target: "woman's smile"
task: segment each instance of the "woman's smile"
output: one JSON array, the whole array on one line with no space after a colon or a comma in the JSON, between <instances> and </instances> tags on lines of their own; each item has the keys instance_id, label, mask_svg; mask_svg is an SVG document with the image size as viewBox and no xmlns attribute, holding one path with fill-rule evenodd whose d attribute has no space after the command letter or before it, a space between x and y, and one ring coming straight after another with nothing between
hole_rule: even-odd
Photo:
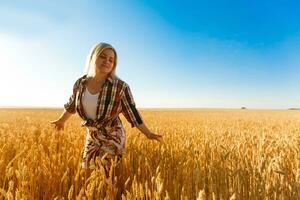
<instances>
[{"instance_id":1,"label":"woman's smile","mask_svg":"<svg viewBox=\"0 0 300 200\"><path fill-rule=\"evenodd\" d=\"M102 64L101 67L108 68L109 68L109 66L105 64Z\"/></svg>"}]
</instances>

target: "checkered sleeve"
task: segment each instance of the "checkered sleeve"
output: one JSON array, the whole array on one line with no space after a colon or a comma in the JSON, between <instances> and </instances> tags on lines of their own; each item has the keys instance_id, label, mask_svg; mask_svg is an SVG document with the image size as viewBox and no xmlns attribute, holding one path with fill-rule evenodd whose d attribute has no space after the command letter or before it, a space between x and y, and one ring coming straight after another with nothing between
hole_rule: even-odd
<instances>
[{"instance_id":1,"label":"checkered sleeve","mask_svg":"<svg viewBox=\"0 0 300 200\"><path fill-rule=\"evenodd\" d=\"M137 126L143 123L142 117L141 116L139 112L136 108L134 100L130 89L128 85L126 83L125 88L122 98L122 112L125 117L127 120L131 125L133 127Z\"/></svg>"},{"instance_id":2,"label":"checkered sleeve","mask_svg":"<svg viewBox=\"0 0 300 200\"><path fill-rule=\"evenodd\" d=\"M70 113L75 114L76 112L75 102L76 94L78 87L80 79L78 79L73 86L73 92L71 96L70 96L68 101L64 105L65 110L66 110Z\"/></svg>"}]
</instances>

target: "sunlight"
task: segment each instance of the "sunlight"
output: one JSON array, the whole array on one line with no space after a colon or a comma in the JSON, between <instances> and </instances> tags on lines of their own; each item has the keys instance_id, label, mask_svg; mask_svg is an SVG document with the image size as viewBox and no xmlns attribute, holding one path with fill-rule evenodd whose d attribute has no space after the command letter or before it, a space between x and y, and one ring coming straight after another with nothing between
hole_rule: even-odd
<instances>
[{"instance_id":1,"label":"sunlight","mask_svg":"<svg viewBox=\"0 0 300 200\"><path fill-rule=\"evenodd\" d=\"M39 106L43 104L42 97L44 92L42 88L41 89L42 84L37 84L36 80L36 74L35 70L37 65L37 61L33 60L37 57L32 56L37 53L33 48L34 44L31 43L22 39L3 34L0 34L0 44L1 42L0 51L1 57L0 62L1 72L0 87L2 94L0 100L0 106ZM32 97L33 91L38 91L40 92L38 97Z\"/></svg>"}]
</instances>

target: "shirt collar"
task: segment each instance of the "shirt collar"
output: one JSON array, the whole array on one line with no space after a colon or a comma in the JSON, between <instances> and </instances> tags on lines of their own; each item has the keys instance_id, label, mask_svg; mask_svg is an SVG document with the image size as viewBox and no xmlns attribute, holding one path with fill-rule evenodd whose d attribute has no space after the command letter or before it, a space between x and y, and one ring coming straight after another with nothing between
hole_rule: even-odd
<instances>
[{"instance_id":1,"label":"shirt collar","mask_svg":"<svg viewBox=\"0 0 300 200\"><path fill-rule=\"evenodd\" d=\"M113 78L110 76L108 76L106 80L110 82L111 83L113 83Z\"/></svg>"},{"instance_id":2,"label":"shirt collar","mask_svg":"<svg viewBox=\"0 0 300 200\"><path fill-rule=\"evenodd\" d=\"M105 82L108 82L112 84L113 82L113 78L110 76L107 77ZM84 75L82 79L82 83L85 84L87 80L87 75Z\"/></svg>"}]
</instances>

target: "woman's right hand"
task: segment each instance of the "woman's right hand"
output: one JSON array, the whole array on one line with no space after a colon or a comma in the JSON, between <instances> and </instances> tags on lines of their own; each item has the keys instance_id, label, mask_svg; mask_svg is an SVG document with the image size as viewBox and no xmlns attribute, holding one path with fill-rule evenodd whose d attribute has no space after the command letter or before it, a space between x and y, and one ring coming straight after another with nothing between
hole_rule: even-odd
<instances>
[{"instance_id":1,"label":"woman's right hand","mask_svg":"<svg viewBox=\"0 0 300 200\"><path fill-rule=\"evenodd\" d=\"M65 122L64 122L59 119L58 120L50 121L51 124L54 124L54 127L58 130L64 130L64 126Z\"/></svg>"}]
</instances>

